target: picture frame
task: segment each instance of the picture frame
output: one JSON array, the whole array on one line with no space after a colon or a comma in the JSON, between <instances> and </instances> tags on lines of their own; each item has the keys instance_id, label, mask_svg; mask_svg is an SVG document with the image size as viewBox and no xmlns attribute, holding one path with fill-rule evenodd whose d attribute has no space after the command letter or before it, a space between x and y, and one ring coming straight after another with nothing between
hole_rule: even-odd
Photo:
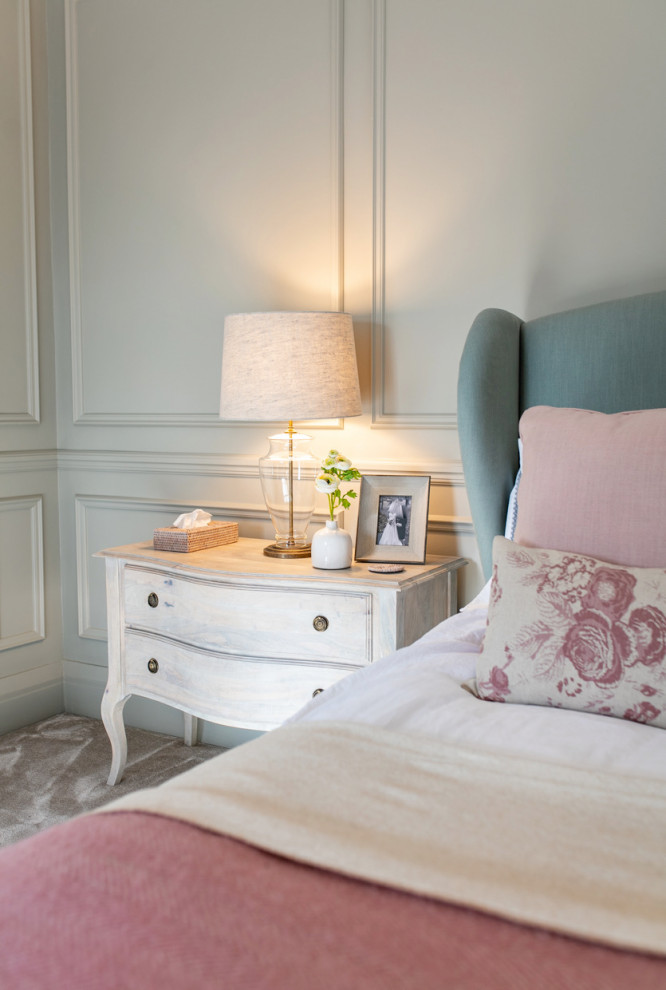
<instances>
[{"instance_id":1,"label":"picture frame","mask_svg":"<svg viewBox=\"0 0 666 990\"><path fill-rule=\"evenodd\" d=\"M430 486L430 476L409 476L363 475L361 480L355 552L355 560L360 561L394 563L424 563L426 555L427 529Z\"/></svg>"}]
</instances>

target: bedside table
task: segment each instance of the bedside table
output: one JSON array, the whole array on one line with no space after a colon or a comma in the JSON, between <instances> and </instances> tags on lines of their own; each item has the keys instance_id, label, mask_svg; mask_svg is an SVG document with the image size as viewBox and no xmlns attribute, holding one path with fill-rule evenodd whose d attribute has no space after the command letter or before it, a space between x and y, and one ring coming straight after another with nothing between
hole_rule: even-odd
<instances>
[{"instance_id":1,"label":"bedside table","mask_svg":"<svg viewBox=\"0 0 666 990\"><path fill-rule=\"evenodd\" d=\"M153 550L152 541L108 549L94 555L106 558L109 675L102 706L102 718L112 745L111 786L120 780L128 757L122 707L132 694L172 705L185 713L185 743L196 744L198 718L235 727L258 730L274 729L316 694L350 672L412 642L457 609L457 569L466 562L460 558L428 557L425 564L410 564L397 574L370 573L367 564L355 563L345 571L313 569L309 558L286 561L263 555L264 540L241 539L234 544L188 553Z\"/></svg>"}]
</instances>

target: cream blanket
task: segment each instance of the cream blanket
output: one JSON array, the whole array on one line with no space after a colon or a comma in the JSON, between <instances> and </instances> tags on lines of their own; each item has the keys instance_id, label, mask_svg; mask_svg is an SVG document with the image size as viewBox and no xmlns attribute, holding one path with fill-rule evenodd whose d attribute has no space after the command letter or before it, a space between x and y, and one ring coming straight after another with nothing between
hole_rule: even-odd
<instances>
[{"instance_id":1,"label":"cream blanket","mask_svg":"<svg viewBox=\"0 0 666 990\"><path fill-rule=\"evenodd\" d=\"M288 725L222 755L154 789L131 794L100 811L141 810L177 818L236 838L282 856L356 877L486 911L516 921L622 947L666 954L666 785L647 779L629 778L443 744L430 739L343 722Z\"/></svg>"}]
</instances>

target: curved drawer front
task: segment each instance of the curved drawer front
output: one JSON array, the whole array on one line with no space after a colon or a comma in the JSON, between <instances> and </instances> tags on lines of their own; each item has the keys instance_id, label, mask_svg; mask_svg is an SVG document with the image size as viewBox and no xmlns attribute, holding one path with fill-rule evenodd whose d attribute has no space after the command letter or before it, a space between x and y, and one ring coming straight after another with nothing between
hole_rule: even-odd
<instances>
[{"instance_id":1,"label":"curved drawer front","mask_svg":"<svg viewBox=\"0 0 666 990\"><path fill-rule=\"evenodd\" d=\"M328 664L292 664L218 655L182 646L160 637L126 631L126 691L193 711L202 718L232 726L236 725L261 730L274 729L307 702L315 692L326 688L349 673L350 669Z\"/></svg>"},{"instance_id":2,"label":"curved drawer front","mask_svg":"<svg viewBox=\"0 0 666 990\"><path fill-rule=\"evenodd\" d=\"M131 628L151 631L209 650L260 658L333 661L361 665L371 661L371 633L372 594L316 591L282 585L262 586L241 585L186 577L175 578L158 571L127 566L124 571L125 623Z\"/></svg>"}]
</instances>

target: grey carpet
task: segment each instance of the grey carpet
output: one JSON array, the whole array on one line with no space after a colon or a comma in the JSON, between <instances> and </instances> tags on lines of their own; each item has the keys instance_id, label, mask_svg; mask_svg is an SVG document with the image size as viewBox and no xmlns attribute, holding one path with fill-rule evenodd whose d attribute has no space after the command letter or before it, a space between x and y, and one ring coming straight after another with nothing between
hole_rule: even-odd
<instances>
[{"instance_id":1,"label":"grey carpet","mask_svg":"<svg viewBox=\"0 0 666 990\"><path fill-rule=\"evenodd\" d=\"M106 785L112 752L102 721L63 713L28 727L0 736L0 847L25 838L51 825L65 821L142 787L154 786L222 752L219 748L207 744L188 748L180 739L128 726L128 762L122 781L113 787Z\"/></svg>"}]
</instances>

